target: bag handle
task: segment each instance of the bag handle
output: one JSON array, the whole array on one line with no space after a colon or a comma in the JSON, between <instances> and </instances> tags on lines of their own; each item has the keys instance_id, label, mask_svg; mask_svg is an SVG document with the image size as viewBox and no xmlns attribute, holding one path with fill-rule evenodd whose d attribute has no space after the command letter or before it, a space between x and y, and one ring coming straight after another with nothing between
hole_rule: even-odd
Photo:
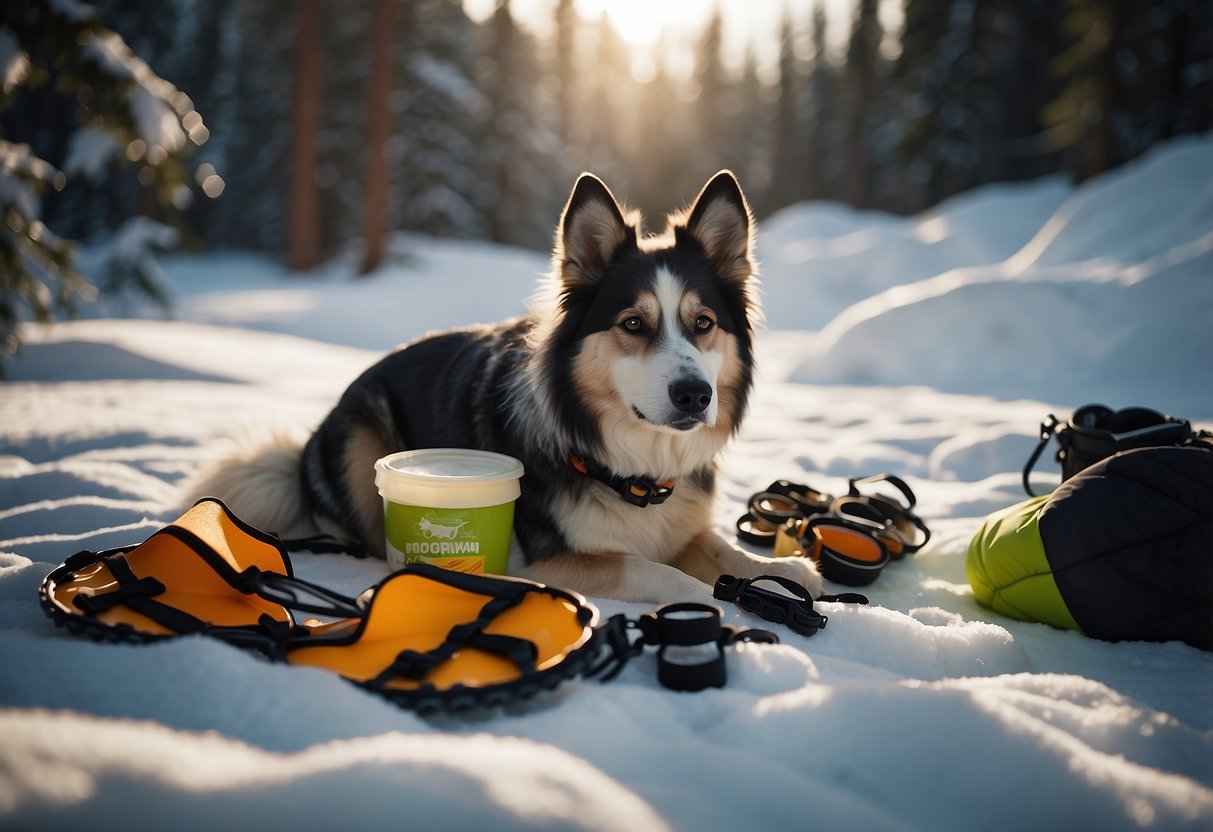
<instances>
[{"instance_id":1,"label":"bag handle","mask_svg":"<svg viewBox=\"0 0 1213 832\"><path fill-rule=\"evenodd\" d=\"M1031 472L1051 438L1057 431L1058 427L1061 423L1054 414L1050 413L1040 427L1039 442L1027 461L1022 474L1022 482L1025 492L1032 498L1039 496L1032 490L1029 479Z\"/></svg>"}]
</instances>

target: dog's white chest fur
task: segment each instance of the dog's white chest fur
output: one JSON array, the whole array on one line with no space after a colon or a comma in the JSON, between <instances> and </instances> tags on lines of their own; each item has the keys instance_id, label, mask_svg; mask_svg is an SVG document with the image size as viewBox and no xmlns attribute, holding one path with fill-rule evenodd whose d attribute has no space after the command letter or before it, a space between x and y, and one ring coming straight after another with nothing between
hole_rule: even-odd
<instances>
[{"instance_id":1,"label":"dog's white chest fur","mask_svg":"<svg viewBox=\"0 0 1213 832\"><path fill-rule=\"evenodd\" d=\"M667 564L672 562L691 537L708 527L711 509L709 496L689 487L679 491L677 484L674 491L664 504L641 507L631 505L605 487L586 488L581 496L562 496L554 514L557 518L576 518L576 524L567 524L560 529L574 550L586 552L609 550Z\"/></svg>"}]
</instances>

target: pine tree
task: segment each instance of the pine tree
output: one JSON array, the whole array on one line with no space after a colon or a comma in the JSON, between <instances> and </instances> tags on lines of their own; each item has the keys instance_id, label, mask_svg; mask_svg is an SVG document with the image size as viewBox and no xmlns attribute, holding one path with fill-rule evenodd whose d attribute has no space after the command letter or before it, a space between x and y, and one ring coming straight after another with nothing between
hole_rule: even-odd
<instances>
[{"instance_id":1,"label":"pine tree","mask_svg":"<svg viewBox=\"0 0 1213 832\"><path fill-rule=\"evenodd\" d=\"M617 192L628 193L631 201L642 208L643 198L638 195L634 174L631 139L626 130L637 127L635 115L629 116L632 90L630 71L630 56L626 46L604 12L586 33L593 41L591 68L581 86L582 98L575 110L576 141L569 154L572 165L577 171L590 170L608 182Z\"/></svg>"},{"instance_id":2,"label":"pine tree","mask_svg":"<svg viewBox=\"0 0 1213 832\"><path fill-rule=\"evenodd\" d=\"M846 109L845 118L846 200L855 207L867 207L871 198L873 165L870 122L873 113L881 62L879 47L883 32L878 16L878 0L856 0L843 80Z\"/></svg>"},{"instance_id":3,"label":"pine tree","mask_svg":"<svg viewBox=\"0 0 1213 832\"><path fill-rule=\"evenodd\" d=\"M488 234L493 241L545 249L550 243L550 218L559 211L560 191L549 175L550 160L561 156L552 105L543 98L535 45L530 36L515 25L507 0L502 0L487 25L485 54L479 83L487 101L486 117L479 139L487 168L484 186Z\"/></svg>"},{"instance_id":4,"label":"pine tree","mask_svg":"<svg viewBox=\"0 0 1213 832\"><path fill-rule=\"evenodd\" d=\"M1163 139L1178 135L1206 131L1213 128L1213 4L1202 0L1171 0L1163 6L1171 14L1159 23L1157 42L1163 57L1158 70L1159 88L1165 91L1158 101L1158 136Z\"/></svg>"},{"instance_id":5,"label":"pine tree","mask_svg":"<svg viewBox=\"0 0 1213 832\"><path fill-rule=\"evenodd\" d=\"M689 167L693 178L703 180L722 166L720 156L722 146L714 143L728 125L729 111L728 92L729 80L722 62L723 20L720 8L717 4L696 45L693 83L695 91L694 116L699 127L698 135L705 140L691 145L692 155Z\"/></svg>"},{"instance_id":6,"label":"pine tree","mask_svg":"<svg viewBox=\"0 0 1213 832\"><path fill-rule=\"evenodd\" d=\"M807 124L803 194L806 199L842 198L842 164L840 111L838 89L838 74L831 61L826 46L827 15L823 3L819 2L814 8L811 30L812 56L805 91L804 113Z\"/></svg>"},{"instance_id":7,"label":"pine tree","mask_svg":"<svg viewBox=\"0 0 1213 832\"><path fill-rule=\"evenodd\" d=\"M740 179L754 211L764 214L783 205L772 200L772 189L790 180L794 186L796 171L777 167L779 160L775 159L777 144L777 132L790 127L795 132L795 101L791 103L784 114L778 90L769 88L759 77L757 56L753 47L747 47L739 77L730 83L725 95L725 128L720 131L719 157L713 166L732 169ZM782 161L795 169L798 164L798 154L793 153ZM789 189L781 199L795 200L795 192Z\"/></svg>"},{"instance_id":8,"label":"pine tree","mask_svg":"<svg viewBox=\"0 0 1213 832\"><path fill-rule=\"evenodd\" d=\"M121 36L103 25L92 7L35 0L0 7L0 112L7 110L17 97L52 81L55 88L74 97L76 129L70 133L59 172L27 144L9 140L20 137L21 124L4 119L0 126L0 351L12 352L19 346L18 323L28 317L42 321L76 310L79 299L93 297L94 287L74 269L74 244L51 231L41 218L41 201L48 188L62 189L73 175L97 177L114 165L134 168L142 199L127 208L128 214L140 207L173 215L190 196L184 157L205 139L204 126L189 97L158 75L129 48ZM147 254L174 236L166 227L145 220L127 231L137 250L133 257L110 261L103 288L112 295L133 287L167 303Z\"/></svg>"},{"instance_id":9,"label":"pine tree","mask_svg":"<svg viewBox=\"0 0 1213 832\"><path fill-rule=\"evenodd\" d=\"M216 93L223 102L210 121L218 152L205 160L221 172L225 186L215 202L216 208L204 234L210 245L258 250L280 254L286 250L291 142L293 59L297 26L294 0L232 0L231 16L226 21L221 41L222 59L215 69Z\"/></svg>"},{"instance_id":10,"label":"pine tree","mask_svg":"<svg viewBox=\"0 0 1213 832\"><path fill-rule=\"evenodd\" d=\"M917 207L925 207L937 201L941 190L936 178L935 164L929 157L935 146L940 103L936 99L940 85L944 82L947 62L951 56L938 56L936 52L948 31L952 0L906 0L900 53L894 69L894 77L904 101L907 115L907 131L901 149L909 171L909 202Z\"/></svg>"},{"instance_id":11,"label":"pine tree","mask_svg":"<svg viewBox=\"0 0 1213 832\"><path fill-rule=\"evenodd\" d=\"M790 204L805 196L809 165L807 154L809 143L807 125L802 122L806 94L802 89L803 78L795 47L795 29L789 12L785 12L781 22L780 39L779 78L777 84L777 96L775 100L773 170L768 200L768 210L775 210Z\"/></svg>"},{"instance_id":12,"label":"pine tree","mask_svg":"<svg viewBox=\"0 0 1213 832\"><path fill-rule=\"evenodd\" d=\"M308 270L319 264L321 255L321 219L319 197L315 179L317 166L317 137L321 116L321 54L318 0L298 0L296 5L298 25L294 59L294 81L291 111L290 191L286 206L287 219L286 263L290 270Z\"/></svg>"},{"instance_id":13,"label":"pine tree","mask_svg":"<svg viewBox=\"0 0 1213 832\"><path fill-rule=\"evenodd\" d=\"M1058 47L1052 31L1057 21L1053 0L913 0L907 6L902 51L894 74L905 98L906 126L899 147L908 172L905 188L907 210L917 210L982 183L1039 175L1049 153L1040 140L1042 128L1037 115L1052 93L1047 68Z\"/></svg>"},{"instance_id":14,"label":"pine tree","mask_svg":"<svg viewBox=\"0 0 1213 832\"><path fill-rule=\"evenodd\" d=\"M397 74L401 80L391 102L397 117L393 137L389 144L389 158L394 171L392 227L418 231L437 236L482 238L486 235L480 150L476 140L477 123L488 110L488 103L476 85L476 32L458 0L414 0L403 8Z\"/></svg>"},{"instance_id":15,"label":"pine tree","mask_svg":"<svg viewBox=\"0 0 1213 832\"><path fill-rule=\"evenodd\" d=\"M688 139L688 118L684 115L686 103L679 94L680 84L662 58L667 52L663 45L667 36L663 35L654 47L655 64L653 74L638 90L635 108L640 115L644 135L635 146L627 149L627 161L620 160L619 167L627 169L631 176L618 181L613 178L608 180L612 187L625 186L629 204L641 211L651 231L661 231L663 214L674 208L672 194L677 194L691 177L682 172L686 159L681 151Z\"/></svg>"},{"instance_id":16,"label":"pine tree","mask_svg":"<svg viewBox=\"0 0 1213 832\"><path fill-rule=\"evenodd\" d=\"M207 114L208 140L194 158L200 163L194 178L208 198L194 200L184 211L189 231L196 235L198 243L212 243L224 239L216 234L221 215L232 208L228 201L220 199L227 184L224 178L228 148L234 134L226 125L230 119L231 97L238 80L233 77L233 19L236 14L237 0L173 0L172 14L156 16L177 20L170 40L164 44L163 51L149 56L180 89L190 95L196 110ZM123 4L117 0L108 0L106 6Z\"/></svg>"},{"instance_id":17,"label":"pine tree","mask_svg":"<svg viewBox=\"0 0 1213 832\"><path fill-rule=\"evenodd\" d=\"M1068 153L1071 168L1082 178L1092 176L1129 160L1158 140L1186 129L1208 129L1210 118L1213 63L1213 25L1208 4L1174 0L1160 3L1143 0L1069 0L1065 28L1072 39L1069 48L1054 61L1054 69L1065 82L1062 91L1043 111L1055 145Z\"/></svg>"},{"instance_id":18,"label":"pine tree","mask_svg":"<svg viewBox=\"0 0 1213 832\"><path fill-rule=\"evenodd\" d=\"M579 139L576 122L579 83L580 79L576 57L578 48L580 21L574 7L574 0L559 0L553 14L555 29L552 73L556 84L556 106L561 139L567 147L572 145Z\"/></svg>"}]
</instances>

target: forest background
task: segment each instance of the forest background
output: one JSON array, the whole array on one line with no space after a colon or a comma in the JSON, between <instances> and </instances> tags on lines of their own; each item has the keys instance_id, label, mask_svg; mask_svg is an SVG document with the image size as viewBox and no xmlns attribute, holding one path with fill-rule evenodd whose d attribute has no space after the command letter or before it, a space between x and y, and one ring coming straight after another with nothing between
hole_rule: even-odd
<instances>
[{"instance_id":1,"label":"forest background","mask_svg":"<svg viewBox=\"0 0 1213 832\"><path fill-rule=\"evenodd\" d=\"M304 271L355 245L362 272L372 272L394 250L384 242L394 229L544 249L575 174L592 169L659 231L663 214L693 198L695 188L722 166L737 171L760 219L796 201L827 200L909 215L983 183L1032 179L1057 172L1079 181L1122 164L1164 138L1208 130L1213 122L1213 4L1200 0L891 0L853 0L846 20L828 19L847 3L757 1L780 6L778 56L765 62L752 42L738 55L719 7L691 37L664 30L642 50L623 39L609 13L587 18L574 0L552 0L544 26L520 25L506 0L474 19L459 0L99 0L92 7L70 0L23 0L5 7L0 34L15 29L20 48L0 49L6 68L0 107L0 149L6 149L5 177L23 169L38 187L38 203L25 213L5 208L18 248L0 292L22 296L0 309L9 318L48 317L92 283L114 292L134 284L156 296L155 272L142 255L147 248L247 249L278 253L290 268ZM182 139L163 148L141 128L133 96L118 140L96 138L117 128L96 85L81 76L79 55L112 29L131 52L110 62L169 103ZM108 279L93 274L69 286L72 250L46 241L111 241L134 217L148 220Z\"/></svg>"}]
</instances>

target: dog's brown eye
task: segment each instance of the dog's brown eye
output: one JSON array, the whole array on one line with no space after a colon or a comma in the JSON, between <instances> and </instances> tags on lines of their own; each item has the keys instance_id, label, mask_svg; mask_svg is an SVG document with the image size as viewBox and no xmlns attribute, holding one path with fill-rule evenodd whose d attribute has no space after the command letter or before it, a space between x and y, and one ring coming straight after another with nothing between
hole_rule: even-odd
<instances>
[{"instance_id":1,"label":"dog's brown eye","mask_svg":"<svg viewBox=\"0 0 1213 832\"><path fill-rule=\"evenodd\" d=\"M714 321L708 315L700 315L695 319L694 326L695 330L700 333L703 333L711 330L714 325Z\"/></svg>"},{"instance_id":2,"label":"dog's brown eye","mask_svg":"<svg viewBox=\"0 0 1213 832\"><path fill-rule=\"evenodd\" d=\"M638 333L643 327L643 322L639 316L633 316L624 320L621 324L622 328L631 333Z\"/></svg>"}]
</instances>

